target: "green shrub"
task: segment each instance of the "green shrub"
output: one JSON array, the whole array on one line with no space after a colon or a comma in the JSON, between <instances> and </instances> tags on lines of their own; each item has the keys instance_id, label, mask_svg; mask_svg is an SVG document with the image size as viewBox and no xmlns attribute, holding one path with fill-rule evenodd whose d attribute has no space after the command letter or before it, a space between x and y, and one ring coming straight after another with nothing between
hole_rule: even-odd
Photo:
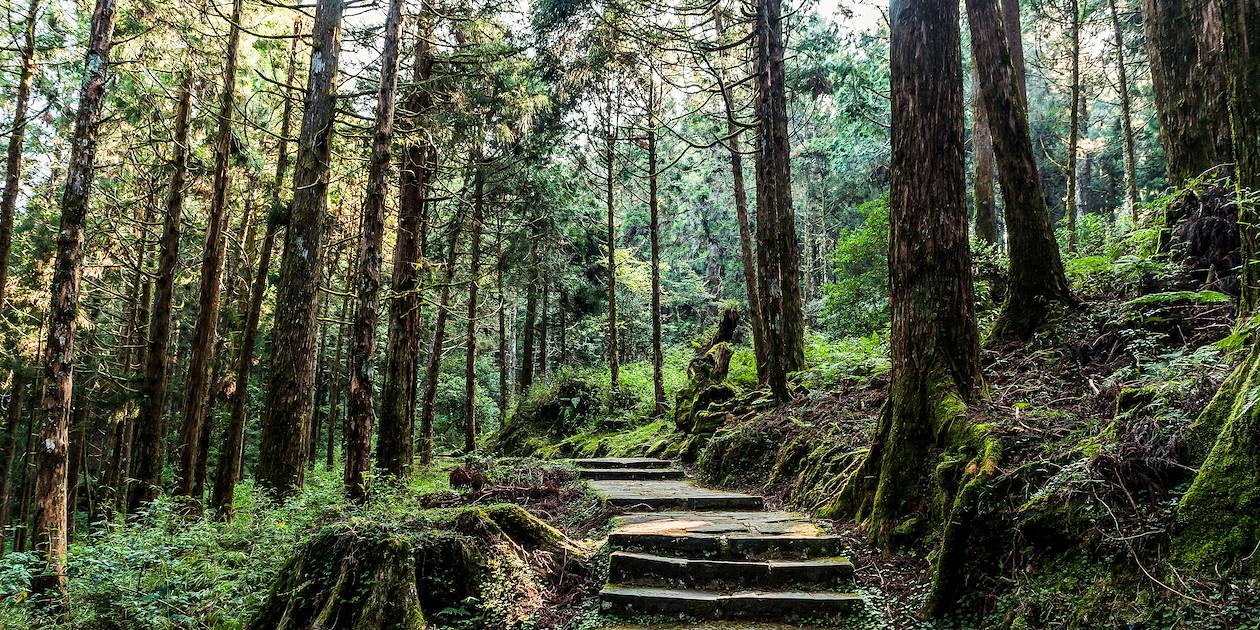
<instances>
[{"instance_id":1,"label":"green shrub","mask_svg":"<svg viewBox=\"0 0 1260 630\"><path fill-rule=\"evenodd\" d=\"M889 319L887 251L889 243L889 195L884 195L859 205L858 213L864 217L863 223L858 227L841 234L831 258L836 280L823 286L824 295L820 318L823 328L840 336L866 335L885 326Z\"/></svg>"}]
</instances>

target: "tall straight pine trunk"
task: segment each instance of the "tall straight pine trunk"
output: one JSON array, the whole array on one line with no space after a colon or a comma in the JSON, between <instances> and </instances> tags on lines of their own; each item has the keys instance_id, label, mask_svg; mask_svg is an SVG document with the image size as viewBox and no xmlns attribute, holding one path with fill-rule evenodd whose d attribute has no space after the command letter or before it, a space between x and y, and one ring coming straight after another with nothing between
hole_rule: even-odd
<instances>
[{"instance_id":1,"label":"tall straight pine trunk","mask_svg":"<svg viewBox=\"0 0 1260 630\"><path fill-rule=\"evenodd\" d=\"M8 264L12 247L12 237L14 213L21 182L22 153L28 114L29 98L36 61L35 36L35 27L41 0L30 0L19 55L20 70L14 102L13 123L10 129L6 155L6 166L3 194L0 198L0 307L4 307L8 273Z\"/></svg>"},{"instance_id":2,"label":"tall straight pine trunk","mask_svg":"<svg viewBox=\"0 0 1260 630\"><path fill-rule=\"evenodd\" d=\"M485 173L478 150L474 179L474 194L472 215L470 223L469 276L468 282L465 360L464 440L464 453L471 453L475 451L477 434L476 401L477 330L481 241L483 229Z\"/></svg>"}]
</instances>

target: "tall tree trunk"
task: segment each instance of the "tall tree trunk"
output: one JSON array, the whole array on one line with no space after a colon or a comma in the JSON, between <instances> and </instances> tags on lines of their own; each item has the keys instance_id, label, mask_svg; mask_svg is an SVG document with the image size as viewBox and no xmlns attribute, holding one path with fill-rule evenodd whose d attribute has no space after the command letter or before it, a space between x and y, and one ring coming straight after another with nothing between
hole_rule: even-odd
<instances>
[{"instance_id":1,"label":"tall tree trunk","mask_svg":"<svg viewBox=\"0 0 1260 630\"><path fill-rule=\"evenodd\" d=\"M610 376L610 385L609 400L610 411L616 407L620 394L619 354L618 335L616 267L616 226L614 206L614 174L617 133L614 120L612 97L610 89L607 116L605 158L606 169L605 176L605 195L607 222L607 263L608 285L608 357ZM526 349L527 357L530 350L528 342L530 334L527 328L526 333L527 345ZM523 384L523 391L527 389L527 384ZM529 317L527 309L527 326Z\"/></svg>"},{"instance_id":2,"label":"tall tree trunk","mask_svg":"<svg viewBox=\"0 0 1260 630\"><path fill-rule=\"evenodd\" d=\"M519 391L522 396L527 396L532 385L535 362L534 358L538 288L540 282L539 265L538 238L531 234L529 238L529 274L528 285L526 289L526 303L523 326L522 355L518 385Z\"/></svg>"},{"instance_id":3,"label":"tall tree trunk","mask_svg":"<svg viewBox=\"0 0 1260 630\"><path fill-rule=\"evenodd\" d=\"M736 119L731 90L725 75L725 65L718 74L727 126L727 144L732 174L734 203L740 236L741 260L748 306L750 328L752 332L754 355L759 381L763 383L767 382L768 349L764 340L764 325L757 273L757 264L753 249L753 236L749 216L747 197L743 175L743 151L740 138L741 128ZM714 25L720 38L725 35L721 10L717 8L714 13Z\"/></svg>"},{"instance_id":4,"label":"tall tree trunk","mask_svg":"<svg viewBox=\"0 0 1260 630\"><path fill-rule=\"evenodd\" d=\"M351 303L350 299L343 299L340 312L335 343L335 353L332 367L327 434L326 439L325 468L330 471L334 466L335 432L341 417L341 394L345 388L342 381L345 321L348 316ZM344 284L348 287L354 264L347 264L346 278Z\"/></svg>"},{"instance_id":5,"label":"tall tree trunk","mask_svg":"<svg viewBox=\"0 0 1260 630\"><path fill-rule=\"evenodd\" d=\"M506 421L509 406L510 392L508 380L509 369L506 322L506 314L507 302L504 287L504 273L506 265L503 228L504 218L500 213L497 229L497 250L496 268L497 318L497 338L498 348L497 359L499 391L498 396L498 406L500 427Z\"/></svg>"},{"instance_id":6,"label":"tall tree trunk","mask_svg":"<svg viewBox=\"0 0 1260 630\"><path fill-rule=\"evenodd\" d=\"M158 496L161 490L164 450L162 444L165 434L164 412L168 389L169 349L171 345L171 325L175 275L179 254L183 191L187 176L189 118L191 109L192 71L189 67L182 81L176 109L171 165L172 171L165 204L162 235L160 239L158 264L145 358L145 371L141 387L135 437L133 446L134 456L133 486L128 490L127 511L131 514Z\"/></svg>"},{"instance_id":7,"label":"tall tree trunk","mask_svg":"<svg viewBox=\"0 0 1260 630\"><path fill-rule=\"evenodd\" d=\"M473 453L476 449L477 428L476 409L476 385L478 294L479 283L484 195L484 169L480 162L480 151L478 151L474 187L473 213L470 224L469 284L468 289L465 372L464 430L465 436L464 449L465 453Z\"/></svg>"},{"instance_id":8,"label":"tall tree trunk","mask_svg":"<svg viewBox=\"0 0 1260 630\"><path fill-rule=\"evenodd\" d=\"M973 67L972 78L973 96L972 100L973 122L972 134L974 171L973 184L973 193L975 220L975 234L978 240L989 245L994 245L998 243L993 142L992 134L983 101L978 70Z\"/></svg>"},{"instance_id":9,"label":"tall tree trunk","mask_svg":"<svg viewBox=\"0 0 1260 630\"><path fill-rule=\"evenodd\" d=\"M20 49L20 69L14 104L13 123L10 130L6 156L6 168L3 195L0 199L0 309L5 303L9 260L12 247L12 233L15 207L21 183L21 165L29 102L29 97L35 65L35 28L39 10L40 0L30 0L24 32L23 42Z\"/></svg>"},{"instance_id":10,"label":"tall tree trunk","mask_svg":"<svg viewBox=\"0 0 1260 630\"><path fill-rule=\"evenodd\" d=\"M1067 230L1067 247L1069 253L1075 254L1077 250L1077 229L1078 199L1077 180L1079 141L1081 126L1081 111L1083 102L1080 65L1081 49L1080 35L1081 25L1081 11L1078 0L1070 0L1069 6L1072 13L1070 27L1071 51L1070 70L1070 115L1067 164L1066 169L1067 191L1064 200L1065 215Z\"/></svg>"},{"instance_id":11,"label":"tall tree trunk","mask_svg":"<svg viewBox=\"0 0 1260 630\"><path fill-rule=\"evenodd\" d=\"M972 48L981 80L981 88L993 140L1003 198L1010 265L1007 295L994 330L995 337L1024 337L1043 322L1049 308L1056 303L1074 303L1066 279L1034 157L1024 101L1012 62L1003 15L996 0L968 0L967 7L972 37Z\"/></svg>"},{"instance_id":12,"label":"tall tree trunk","mask_svg":"<svg viewBox=\"0 0 1260 630\"><path fill-rule=\"evenodd\" d=\"M400 178L399 214L391 281L392 300L389 307L389 323L386 373L383 386L376 459L377 465L388 473L399 476L407 474L413 459L413 429L417 391L417 356L420 349L421 307L418 265L424 254L424 220L428 179L427 162L430 146L426 140L416 139L403 150ZM418 22L413 79L414 93L408 102L407 130L422 131L421 116L433 106L427 82L432 73L432 58L429 52L430 27L427 15Z\"/></svg>"},{"instance_id":13,"label":"tall tree trunk","mask_svg":"<svg viewBox=\"0 0 1260 630\"><path fill-rule=\"evenodd\" d=\"M790 398L786 375L802 368L804 360L804 315L800 292L800 263L791 190L790 167L790 145L788 136L781 0L760 0L757 4L755 36L756 51L757 167L759 294L763 305L764 340L768 348L767 381L777 400L784 401Z\"/></svg>"},{"instance_id":14,"label":"tall tree trunk","mask_svg":"<svg viewBox=\"0 0 1260 630\"><path fill-rule=\"evenodd\" d=\"M232 150L232 128L236 97L235 86L243 0L233 0L222 85L217 118L214 177L202 262L197 316L190 345L188 373L179 446L180 457L176 471L176 494L193 498L190 508L198 511L204 498L198 480L204 481L206 464L204 460L202 438L207 432L210 381L209 370L215 347L216 328L219 322L221 287L225 261L225 226L227 222L227 198L230 187L230 161Z\"/></svg>"},{"instance_id":15,"label":"tall tree trunk","mask_svg":"<svg viewBox=\"0 0 1260 630\"><path fill-rule=\"evenodd\" d=\"M550 333L551 278L544 276L542 283L537 326L537 363L536 374L539 381L545 382L548 372L548 366L550 362L548 339L549 340Z\"/></svg>"},{"instance_id":16,"label":"tall tree trunk","mask_svg":"<svg viewBox=\"0 0 1260 630\"><path fill-rule=\"evenodd\" d=\"M1213 430L1210 449L1185 495L1177 505L1173 557L1178 566L1190 568L1207 575L1260 576L1260 559L1255 551L1260 545L1260 531L1255 516L1260 510L1260 410L1254 403L1255 392L1260 383L1260 339L1253 336L1250 354L1221 387L1194 425ZM1236 163L1235 193L1260 191L1260 44L1252 45L1256 33L1260 33L1260 3L1255 0L1223 0L1221 6L1224 25L1223 42L1226 55L1233 149ZM1256 302L1255 273L1260 260L1255 241L1256 204L1240 204L1239 224L1243 233L1244 286L1239 316L1250 322Z\"/></svg>"},{"instance_id":17,"label":"tall tree trunk","mask_svg":"<svg viewBox=\"0 0 1260 630\"><path fill-rule=\"evenodd\" d=\"M1225 26L1222 39L1228 73L1228 94L1235 166L1235 193L1241 199L1244 190L1253 192L1260 191L1260 38L1260 7L1255 0L1221 0L1222 20ZM1240 323L1248 321L1260 302L1260 247L1256 241L1257 207L1252 204L1240 204L1239 224L1243 264L1240 275L1240 297L1238 315Z\"/></svg>"},{"instance_id":18,"label":"tall tree trunk","mask_svg":"<svg viewBox=\"0 0 1260 630\"><path fill-rule=\"evenodd\" d=\"M933 487L937 465L930 458L941 447L949 448L963 431L965 404L979 380L978 340L973 309L972 280L967 228L962 78L958 3L945 0L906 0L893 3L891 19L892 162L890 259L891 341L892 366L888 397L868 455L841 491L876 542L886 547L893 545L896 526L910 513L935 509L934 503L925 500L921 488Z\"/></svg>"},{"instance_id":19,"label":"tall tree trunk","mask_svg":"<svg viewBox=\"0 0 1260 630\"><path fill-rule=\"evenodd\" d=\"M1221 35L1221 21L1217 0L1142 0L1154 99L1159 121L1159 135L1164 152L1169 184L1176 188L1212 168L1232 161L1232 151L1228 143L1227 104L1223 96L1224 80L1220 51L1215 49Z\"/></svg>"},{"instance_id":20,"label":"tall tree trunk","mask_svg":"<svg viewBox=\"0 0 1260 630\"><path fill-rule=\"evenodd\" d=\"M275 216L268 213L256 271L250 289L235 367L236 387L229 402L229 422L220 452L212 495L212 508L222 519L231 520L233 512L234 491L243 459L244 437L249 384L257 335L278 225ZM294 90L290 87L285 93L278 139L276 168L270 191L271 208L278 209L282 207L281 193L289 162L289 136L291 129ZM297 48L302 26L301 18L295 18L285 85L292 86L296 72Z\"/></svg>"},{"instance_id":21,"label":"tall tree trunk","mask_svg":"<svg viewBox=\"0 0 1260 630\"><path fill-rule=\"evenodd\" d=\"M361 224L362 230L358 254L359 264L356 314L351 337L350 374L345 462L345 488L350 498L364 500L368 491L365 475L371 468L371 444L374 418L371 367L375 352L377 321L379 317L381 254L393 130L403 0L390 0L385 27L385 37L366 197Z\"/></svg>"},{"instance_id":22,"label":"tall tree trunk","mask_svg":"<svg viewBox=\"0 0 1260 630\"><path fill-rule=\"evenodd\" d=\"M654 79L649 74L647 111L648 119L647 142L649 186L649 224L651 255L652 362L653 368L654 415L665 415L666 405L662 370L663 368L661 302L659 218L657 156L657 118L660 99Z\"/></svg>"},{"instance_id":23,"label":"tall tree trunk","mask_svg":"<svg viewBox=\"0 0 1260 630\"><path fill-rule=\"evenodd\" d=\"M294 172L294 190L277 289L271 355L256 474L259 484L284 496L296 492L303 485L305 445L311 413L318 295L322 272L322 248L330 156L336 100L334 84L338 66L339 38L346 0L318 0L312 38L313 44L305 105Z\"/></svg>"},{"instance_id":24,"label":"tall tree trunk","mask_svg":"<svg viewBox=\"0 0 1260 630\"><path fill-rule=\"evenodd\" d=\"M88 387L80 387L76 399L72 416L71 429L73 433L69 446L67 477L67 511L66 536L68 542L73 542L77 525L77 514L79 479L85 467L87 428L90 407Z\"/></svg>"},{"instance_id":25,"label":"tall tree trunk","mask_svg":"<svg viewBox=\"0 0 1260 630\"><path fill-rule=\"evenodd\" d=\"M96 141L105 94L105 78L115 21L115 0L97 0L93 14L85 62L85 69L71 145L71 154L63 196L55 262L53 266L48 330L45 349L37 470L34 491L37 504L35 516L36 548L46 563L45 571L33 581L32 590L49 601L59 614L65 614L68 604L65 569L67 514L67 445L79 296L82 271L86 221L96 156Z\"/></svg>"},{"instance_id":26,"label":"tall tree trunk","mask_svg":"<svg viewBox=\"0 0 1260 630\"><path fill-rule=\"evenodd\" d=\"M12 375L9 403L6 412L3 461L0 465L0 553L4 553L6 533L11 506L10 498L15 472L13 468L17 453L17 438L22 416L22 412L28 378L24 368L19 365L14 368Z\"/></svg>"},{"instance_id":27,"label":"tall tree trunk","mask_svg":"<svg viewBox=\"0 0 1260 630\"><path fill-rule=\"evenodd\" d=\"M445 264L440 294L435 317L433 338L426 366L423 396L421 403L420 442L420 457L422 465L428 466L433 461L433 425L439 375L443 351L445 343L446 325L448 319L452 285L458 258L458 246L461 225L463 221L463 204L459 203L450 223Z\"/></svg>"},{"instance_id":28,"label":"tall tree trunk","mask_svg":"<svg viewBox=\"0 0 1260 630\"><path fill-rule=\"evenodd\" d=\"M1108 0L1116 52L1118 90L1121 107L1123 129L1125 181L1126 188L1125 207L1136 229L1138 220L1137 209L1138 195L1136 177L1136 159L1134 133L1132 125L1132 108L1126 62L1124 33L1120 20L1116 0Z\"/></svg>"}]
</instances>

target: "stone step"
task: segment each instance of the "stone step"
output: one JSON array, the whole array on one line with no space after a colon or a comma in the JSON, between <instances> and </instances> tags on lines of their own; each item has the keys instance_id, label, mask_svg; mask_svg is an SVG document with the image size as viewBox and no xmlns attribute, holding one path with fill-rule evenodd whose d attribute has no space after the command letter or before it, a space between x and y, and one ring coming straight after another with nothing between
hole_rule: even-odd
<instances>
[{"instance_id":1,"label":"stone step","mask_svg":"<svg viewBox=\"0 0 1260 630\"><path fill-rule=\"evenodd\" d=\"M802 560L837 557L844 554L845 546L839 537L826 534L813 522L799 515L785 512L663 512L648 514L630 514L617 517L608 538L613 550L690 559L762 561L775 560Z\"/></svg>"},{"instance_id":2,"label":"stone step","mask_svg":"<svg viewBox=\"0 0 1260 630\"><path fill-rule=\"evenodd\" d=\"M685 590L614 585L609 585L600 591L601 607L605 613L621 616L650 615L681 616L704 619L773 619L777 621L792 619L829 619L852 613L863 605L861 597L854 593L782 591L777 592L745 591L726 594L710 591Z\"/></svg>"},{"instance_id":3,"label":"stone step","mask_svg":"<svg viewBox=\"0 0 1260 630\"><path fill-rule=\"evenodd\" d=\"M669 468L673 466L673 462L655 458L633 457L625 458L594 458L573 460L574 465L580 468L602 469L625 468L645 469L650 468Z\"/></svg>"},{"instance_id":4,"label":"stone step","mask_svg":"<svg viewBox=\"0 0 1260 630\"><path fill-rule=\"evenodd\" d=\"M611 554L609 579L611 583L632 586L648 586L719 591L758 589L789 589L807 591L831 591L851 584L854 567L847 558L835 557L800 560L743 561L679 558L640 553L618 551Z\"/></svg>"},{"instance_id":5,"label":"stone step","mask_svg":"<svg viewBox=\"0 0 1260 630\"><path fill-rule=\"evenodd\" d=\"M691 510L696 511L744 510L761 510L764 506L763 497L732 492L702 488L683 480L603 480L591 482L591 488L611 506L633 511Z\"/></svg>"},{"instance_id":6,"label":"stone step","mask_svg":"<svg viewBox=\"0 0 1260 630\"><path fill-rule=\"evenodd\" d=\"M683 470L675 468L580 468L578 472L580 478L594 480L678 480L686 478Z\"/></svg>"}]
</instances>

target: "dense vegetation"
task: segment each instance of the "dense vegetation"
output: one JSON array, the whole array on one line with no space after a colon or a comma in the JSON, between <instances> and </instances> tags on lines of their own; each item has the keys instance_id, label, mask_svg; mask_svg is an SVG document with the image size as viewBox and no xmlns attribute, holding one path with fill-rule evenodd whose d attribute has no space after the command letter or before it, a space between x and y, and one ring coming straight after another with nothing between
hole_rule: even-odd
<instances>
[{"instance_id":1,"label":"dense vegetation","mask_svg":"<svg viewBox=\"0 0 1260 630\"><path fill-rule=\"evenodd\" d=\"M603 539L611 513L561 459L645 455L680 460L708 484L754 492L822 520L850 544L867 608L846 622L858 627L1253 627L1260 623L1260 428L1254 220L1260 180L1260 63L1257 1L897 0L886 10L866 3L444 0L315 3L30 0L7 5L0 56L0 116L7 148L0 231L0 628L605 628L594 595L607 570Z\"/></svg>"}]
</instances>

